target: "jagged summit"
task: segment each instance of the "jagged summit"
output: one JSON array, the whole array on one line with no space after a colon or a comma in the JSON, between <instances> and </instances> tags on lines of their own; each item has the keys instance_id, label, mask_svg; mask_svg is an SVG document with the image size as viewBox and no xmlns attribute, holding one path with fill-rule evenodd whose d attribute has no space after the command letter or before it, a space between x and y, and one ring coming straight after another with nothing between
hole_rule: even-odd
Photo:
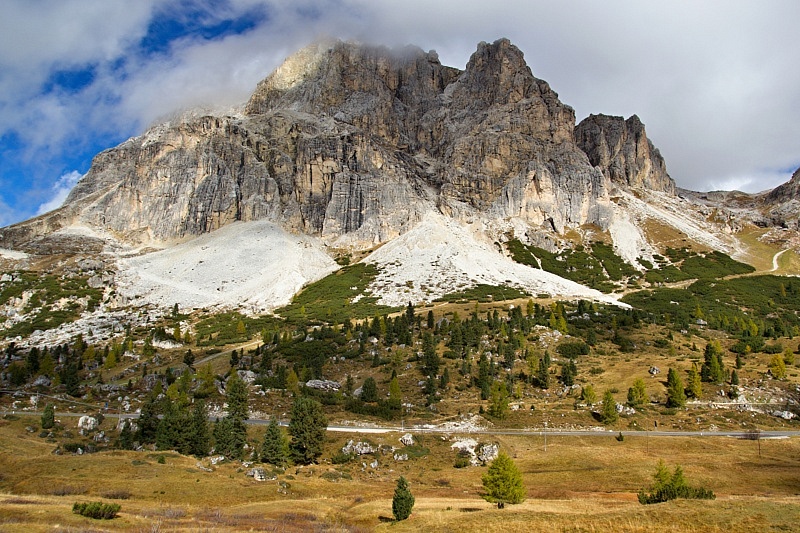
<instances>
[{"instance_id":1,"label":"jagged summit","mask_svg":"<svg viewBox=\"0 0 800 533\"><path fill-rule=\"evenodd\" d=\"M675 183L667 173L666 164L659 151L646 136L645 127L637 115L633 115L626 120L620 117L599 114L587 117L575 128L575 139L580 148L587 154L592 165L599 167L612 182L632 187L661 191L674 194L676 189Z\"/></svg>"},{"instance_id":2,"label":"jagged summit","mask_svg":"<svg viewBox=\"0 0 800 533\"><path fill-rule=\"evenodd\" d=\"M95 156L91 168L60 209L0 231L0 258L54 254L100 255L105 250L115 260L115 299L159 306L175 300L192 307L245 305L258 312L287 301L302 286L336 269L331 256L354 251L381 272L370 291L383 301L435 298L473 283L509 283L533 293L600 298L597 294L537 269L510 262L508 243L513 240L554 251L600 241L613 243L614 252L638 271L655 262L666 247L691 240L701 246L736 254L740 249L733 235L747 219L740 204L731 211L720 201L676 191L660 152L648 139L641 119L591 115L576 126L574 112L545 81L535 78L521 51L506 39L479 44L463 70L442 65L436 53L411 46L397 49L339 41L319 41L297 52L261 82L239 115L186 114ZM773 207L753 206L758 225L794 220L783 199L797 193L787 185L787 193L776 197ZM279 265L277 279L274 268L257 269L259 249L264 251L263 265ZM233 256L253 265L237 269L226 261ZM159 247L163 251L130 257Z\"/></svg>"}]
</instances>

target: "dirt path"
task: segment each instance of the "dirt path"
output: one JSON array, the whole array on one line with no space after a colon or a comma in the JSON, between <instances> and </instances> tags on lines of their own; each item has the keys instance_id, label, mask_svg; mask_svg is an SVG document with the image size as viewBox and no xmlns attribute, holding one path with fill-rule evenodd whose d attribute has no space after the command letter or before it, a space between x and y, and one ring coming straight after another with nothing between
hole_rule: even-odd
<instances>
[{"instance_id":1,"label":"dirt path","mask_svg":"<svg viewBox=\"0 0 800 533\"><path fill-rule=\"evenodd\" d=\"M783 254L789 250L790 249L785 249L776 253L773 257L773 266L770 272L774 272L778 270L779 267L778 262L778 258Z\"/></svg>"}]
</instances>

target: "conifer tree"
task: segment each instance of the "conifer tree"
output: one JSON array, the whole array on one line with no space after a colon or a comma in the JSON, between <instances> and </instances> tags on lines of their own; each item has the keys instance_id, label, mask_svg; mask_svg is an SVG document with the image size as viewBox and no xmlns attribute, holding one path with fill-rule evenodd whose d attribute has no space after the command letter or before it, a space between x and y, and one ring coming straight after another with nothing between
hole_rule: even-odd
<instances>
[{"instance_id":1,"label":"conifer tree","mask_svg":"<svg viewBox=\"0 0 800 533\"><path fill-rule=\"evenodd\" d=\"M138 427L136 440L143 444L155 443L156 433L159 423L160 406L154 389L147 397L141 409L138 421Z\"/></svg>"},{"instance_id":2,"label":"conifer tree","mask_svg":"<svg viewBox=\"0 0 800 533\"><path fill-rule=\"evenodd\" d=\"M288 459L289 448L288 447L288 440L278 424L276 418L272 419L267 427L260 451L260 458L262 462L269 463L278 466L284 466Z\"/></svg>"},{"instance_id":3,"label":"conifer tree","mask_svg":"<svg viewBox=\"0 0 800 533\"><path fill-rule=\"evenodd\" d=\"M295 400L291 412L291 419L289 425L289 432L292 438L290 445L290 454L294 461L301 464L309 464L318 458L322 453L328 422L320 403L310 398L300 397Z\"/></svg>"},{"instance_id":4,"label":"conifer tree","mask_svg":"<svg viewBox=\"0 0 800 533\"><path fill-rule=\"evenodd\" d=\"M378 399L377 385L373 377L367 377L362 386L361 400L365 402L376 402Z\"/></svg>"},{"instance_id":5,"label":"conifer tree","mask_svg":"<svg viewBox=\"0 0 800 533\"><path fill-rule=\"evenodd\" d=\"M678 373L675 369L671 368L668 370L667 387L667 407L674 408L679 408L685 406L686 402L686 397L683 383Z\"/></svg>"},{"instance_id":6,"label":"conifer tree","mask_svg":"<svg viewBox=\"0 0 800 533\"><path fill-rule=\"evenodd\" d=\"M698 373L696 369L693 368L689 370L688 376L688 380L686 391L686 396L696 399L702 397L702 382L700 373Z\"/></svg>"},{"instance_id":7,"label":"conifer tree","mask_svg":"<svg viewBox=\"0 0 800 533\"><path fill-rule=\"evenodd\" d=\"M55 424L54 411L54 407L52 404L48 404L44 409L43 413L41 417L41 425L42 429L49 429L53 428Z\"/></svg>"},{"instance_id":8,"label":"conifer tree","mask_svg":"<svg viewBox=\"0 0 800 533\"><path fill-rule=\"evenodd\" d=\"M645 404L648 400L644 380L637 378L634 382L632 387L628 389L627 404L633 407L638 407Z\"/></svg>"},{"instance_id":9,"label":"conifer tree","mask_svg":"<svg viewBox=\"0 0 800 533\"><path fill-rule=\"evenodd\" d=\"M130 421L126 419L123 424L117 442L117 447L124 450L129 450L133 449L133 443L134 435L132 431Z\"/></svg>"},{"instance_id":10,"label":"conifer tree","mask_svg":"<svg viewBox=\"0 0 800 533\"><path fill-rule=\"evenodd\" d=\"M489 414L497 418L502 419L507 415L509 408L509 394L505 382L500 381L496 381L491 384Z\"/></svg>"},{"instance_id":11,"label":"conifer tree","mask_svg":"<svg viewBox=\"0 0 800 533\"><path fill-rule=\"evenodd\" d=\"M619 415L616 409L616 402L610 390L606 390L603 399L603 407L601 413L601 421L605 424L613 424L619 419Z\"/></svg>"},{"instance_id":12,"label":"conifer tree","mask_svg":"<svg viewBox=\"0 0 800 533\"><path fill-rule=\"evenodd\" d=\"M505 503L516 504L521 503L525 498L525 491L521 473L513 461L506 453L501 451L496 459L492 462L487 471L482 477L483 488L486 492L483 496L486 500L497 504L498 508L503 508Z\"/></svg>"},{"instance_id":13,"label":"conifer tree","mask_svg":"<svg viewBox=\"0 0 800 533\"><path fill-rule=\"evenodd\" d=\"M189 422L189 453L198 457L202 457L208 455L210 448L210 434L208 424L208 414L204 401L199 401L194 405Z\"/></svg>"},{"instance_id":14,"label":"conifer tree","mask_svg":"<svg viewBox=\"0 0 800 533\"><path fill-rule=\"evenodd\" d=\"M410 515L414 505L415 500L410 490L407 481L402 475L397 481L392 502L392 509L395 520L399 521L407 519Z\"/></svg>"}]
</instances>

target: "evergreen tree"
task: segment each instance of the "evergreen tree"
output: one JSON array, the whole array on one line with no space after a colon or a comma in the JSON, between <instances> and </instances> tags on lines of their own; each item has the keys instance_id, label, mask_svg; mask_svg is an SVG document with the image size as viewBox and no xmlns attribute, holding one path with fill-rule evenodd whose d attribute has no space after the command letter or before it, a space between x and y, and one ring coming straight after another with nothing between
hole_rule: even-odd
<instances>
[{"instance_id":1,"label":"evergreen tree","mask_svg":"<svg viewBox=\"0 0 800 533\"><path fill-rule=\"evenodd\" d=\"M603 407L601 413L601 421L605 424L613 424L618 420L619 416L616 407L616 402L610 390L606 390L603 399Z\"/></svg>"},{"instance_id":2,"label":"evergreen tree","mask_svg":"<svg viewBox=\"0 0 800 533\"><path fill-rule=\"evenodd\" d=\"M480 390L481 396L481 400L485 400L489 398L491 382L490 379L490 368L488 359L484 352L480 357L479 362L477 383L476 384Z\"/></svg>"},{"instance_id":3,"label":"evergreen tree","mask_svg":"<svg viewBox=\"0 0 800 533\"><path fill-rule=\"evenodd\" d=\"M536 380L539 387L543 389L548 389L550 384L549 367L549 355L545 351L545 356L539 360L539 364L536 376Z\"/></svg>"},{"instance_id":4,"label":"evergreen tree","mask_svg":"<svg viewBox=\"0 0 800 533\"><path fill-rule=\"evenodd\" d=\"M124 422L117 440L117 447L124 450L132 450L134 447L134 435L131 426L130 421L126 419Z\"/></svg>"},{"instance_id":5,"label":"evergreen tree","mask_svg":"<svg viewBox=\"0 0 800 533\"><path fill-rule=\"evenodd\" d=\"M261 448L260 453L261 462L269 463L278 466L284 466L288 460L289 448L288 440L283 431L279 426L276 419L272 418L267 428Z\"/></svg>"},{"instance_id":6,"label":"evergreen tree","mask_svg":"<svg viewBox=\"0 0 800 533\"><path fill-rule=\"evenodd\" d=\"M189 422L189 453L198 457L202 457L208 455L210 448L210 434L208 424L208 414L204 401L199 401L194 405Z\"/></svg>"},{"instance_id":7,"label":"evergreen tree","mask_svg":"<svg viewBox=\"0 0 800 533\"><path fill-rule=\"evenodd\" d=\"M483 496L486 500L497 504L498 508L503 508L505 503L517 504L522 502L525 498L525 491L521 473L510 457L504 452L500 452L497 458L492 462L487 471L482 477L483 488L486 492Z\"/></svg>"},{"instance_id":8,"label":"evergreen tree","mask_svg":"<svg viewBox=\"0 0 800 533\"><path fill-rule=\"evenodd\" d=\"M424 358L423 362L425 375L430 376L437 376L440 364L440 359L437 352L434 338L430 331L425 331L423 335L423 354Z\"/></svg>"},{"instance_id":9,"label":"evergreen tree","mask_svg":"<svg viewBox=\"0 0 800 533\"><path fill-rule=\"evenodd\" d=\"M392 509L395 520L399 521L407 519L411 514L415 501L414 497L411 492L405 478L401 476L397 481L397 483L392 502Z\"/></svg>"},{"instance_id":10,"label":"evergreen tree","mask_svg":"<svg viewBox=\"0 0 800 533\"><path fill-rule=\"evenodd\" d=\"M562 363L562 366L560 379L563 385L567 387L571 387L574 383L574 380L577 374L577 368L574 360L570 359L569 361Z\"/></svg>"},{"instance_id":11,"label":"evergreen tree","mask_svg":"<svg viewBox=\"0 0 800 533\"><path fill-rule=\"evenodd\" d=\"M296 399L292 407L289 428L289 432L292 437L290 445L290 453L294 461L301 464L309 464L318 458L322 452L328 422L320 403L310 398L301 397Z\"/></svg>"},{"instance_id":12,"label":"evergreen tree","mask_svg":"<svg viewBox=\"0 0 800 533\"><path fill-rule=\"evenodd\" d=\"M249 418L248 399L248 393L247 384L239 377L237 372L233 371L226 384L226 397L228 405L228 415L229 417L243 421Z\"/></svg>"},{"instance_id":13,"label":"evergreen tree","mask_svg":"<svg viewBox=\"0 0 800 533\"><path fill-rule=\"evenodd\" d=\"M146 399L141 409L138 421L138 427L136 439L143 444L154 443L159 422L160 406L154 390Z\"/></svg>"},{"instance_id":14,"label":"evergreen tree","mask_svg":"<svg viewBox=\"0 0 800 533\"><path fill-rule=\"evenodd\" d=\"M50 429L54 427L55 423L55 418L54 407L52 404L48 404L44 409L43 413L41 417L41 425L42 429Z\"/></svg>"},{"instance_id":15,"label":"evergreen tree","mask_svg":"<svg viewBox=\"0 0 800 533\"><path fill-rule=\"evenodd\" d=\"M667 407L674 408L679 408L685 406L686 400L683 383L676 369L670 368L668 372L667 385Z\"/></svg>"},{"instance_id":16,"label":"evergreen tree","mask_svg":"<svg viewBox=\"0 0 800 533\"><path fill-rule=\"evenodd\" d=\"M34 347L30 349L26 358L26 369L29 376L35 376L38 371L40 366L39 351L38 347Z\"/></svg>"},{"instance_id":17,"label":"evergreen tree","mask_svg":"<svg viewBox=\"0 0 800 533\"><path fill-rule=\"evenodd\" d=\"M734 369L731 374L731 385L736 386L740 385L739 384L739 380L738 373Z\"/></svg>"},{"instance_id":18,"label":"evergreen tree","mask_svg":"<svg viewBox=\"0 0 800 533\"><path fill-rule=\"evenodd\" d=\"M191 349L186 351L186 353L183 358L183 362L187 367L192 368L194 364L195 360L195 357Z\"/></svg>"},{"instance_id":19,"label":"evergreen tree","mask_svg":"<svg viewBox=\"0 0 800 533\"><path fill-rule=\"evenodd\" d=\"M377 385L373 377L367 377L362 387L361 400L365 402L376 402L378 399Z\"/></svg>"}]
</instances>

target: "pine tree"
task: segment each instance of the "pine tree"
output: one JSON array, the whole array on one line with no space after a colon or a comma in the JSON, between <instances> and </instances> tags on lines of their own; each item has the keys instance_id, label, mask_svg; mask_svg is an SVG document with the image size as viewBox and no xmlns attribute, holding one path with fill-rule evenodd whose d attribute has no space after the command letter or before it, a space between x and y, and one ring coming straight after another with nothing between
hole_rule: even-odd
<instances>
[{"instance_id":1,"label":"pine tree","mask_svg":"<svg viewBox=\"0 0 800 533\"><path fill-rule=\"evenodd\" d=\"M237 372L233 371L226 384L226 397L228 405L228 415L229 417L243 421L249 418L248 399L248 393L247 384L242 381Z\"/></svg>"},{"instance_id":2,"label":"pine tree","mask_svg":"<svg viewBox=\"0 0 800 533\"><path fill-rule=\"evenodd\" d=\"M142 406L138 420L138 427L136 440L143 444L151 443L155 442L156 433L159 423L160 406L154 390L147 398Z\"/></svg>"},{"instance_id":3,"label":"pine tree","mask_svg":"<svg viewBox=\"0 0 800 533\"><path fill-rule=\"evenodd\" d=\"M43 413L41 417L41 425L42 429L49 429L53 428L55 424L54 411L54 407L52 404L48 404L44 409Z\"/></svg>"},{"instance_id":4,"label":"pine tree","mask_svg":"<svg viewBox=\"0 0 800 533\"><path fill-rule=\"evenodd\" d=\"M517 504L522 502L525 498L525 491L521 473L510 457L504 452L500 452L497 458L492 462L487 471L482 477L483 488L487 492L483 496L486 500L497 504L498 508L503 508L505 503Z\"/></svg>"},{"instance_id":5,"label":"pine tree","mask_svg":"<svg viewBox=\"0 0 800 533\"><path fill-rule=\"evenodd\" d=\"M489 398L491 382L490 381L490 368L488 359L484 353L480 355L478 371L478 376L476 384L480 390L481 396L481 400L485 400Z\"/></svg>"},{"instance_id":6,"label":"pine tree","mask_svg":"<svg viewBox=\"0 0 800 533\"><path fill-rule=\"evenodd\" d=\"M289 425L289 432L292 437L290 445L290 453L294 461L301 464L309 464L318 458L322 453L328 422L320 403L310 398L301 397L294 401L291 412L291 419Z\"/></svg>"},{"instance_id":7,"label":"pine tree","mask_svg":"<svg viewBox=\"0 0 800 533\"><path fill-rule=\"evenodd\" d=\"M273 418L267 428L261 448L260 453L260 458L262 462L269 463L278 466L284 466L288 459L289 448L288 447L288 440L278 424L276 419Z\"/></svg>"},{"instance_id":8,"label":"pine tree","mask_svg":"<svg viewBox=\"0 0 800 533\"><path fill-rule=\"evenodd\" d=\"M377 385L373 377L367 377L362 387L361 400L365 402L376 402L378 399Z\"/></svg>"},{"instance_id":9,"label":"pine tree","mask_svg":"<svg viewBox=\"0 0 800 533\"><path fill-rule=\"evenodd\" d=\"M676 369L670 368L668 372L667 387L667 407L674 408L679 408L685 406L686 402L686 397L683 383Z\"/></svg>"},{"instance_id":10,"label":"pine tree","mask_svg":"<svg viewBox=\"0 0 800 533\"><path fill-rule=\"evenodd\" d=\"M399 521L407 519L411 514L415 501L414 497L411 492L405 478L401 476L397 481L397 483L392 502L392 509L395 520Z\"/></svg>"},{"instance_id":11,"label":"pine tree","mask_svg":"<svg viewBox=\"0 0 800 533\"><path fill-rule=\"evenodd\" d=\"M616 402L610 390L606 390L603 399L603 407L601 413L601 421L605 424L613 424L619 419L619 415L616 409Z\"/></svg>"},{"instance_id":12,"label":"pine tree","mask_svg":"<svg viewBox=\"0 0 800 533\"><path fill-rule=\"evenodd\" d=\"M130 421L126 419L123 424L117 442L117 447L124 450L129 450L133 449L134 440L134 436L131 427Z\"/></svg>"},{"instance_id":13,"label":"pine tree","mask_svg":"<svg viewBox=\"0 0 800 533\"><path fill-rule=\"evenodd\" d=\"M548 389L550 384L549 367L549 355L545 351L545 357L540 359L536 377L537 384L540 388L544 389Z\"/></svg>"},{"instance_id":14,"label":"pine tree","mask_svg":"<svg viewBox=\"0 0 800 533\"><path fill-rule=\"evenodd\" d=\"M210 434L208 424L208 414L204 401L200 401L195 404L189 423L189 453L198 457L202 457L208 455L210 448Z\"/></svg>"}]
</instances>

